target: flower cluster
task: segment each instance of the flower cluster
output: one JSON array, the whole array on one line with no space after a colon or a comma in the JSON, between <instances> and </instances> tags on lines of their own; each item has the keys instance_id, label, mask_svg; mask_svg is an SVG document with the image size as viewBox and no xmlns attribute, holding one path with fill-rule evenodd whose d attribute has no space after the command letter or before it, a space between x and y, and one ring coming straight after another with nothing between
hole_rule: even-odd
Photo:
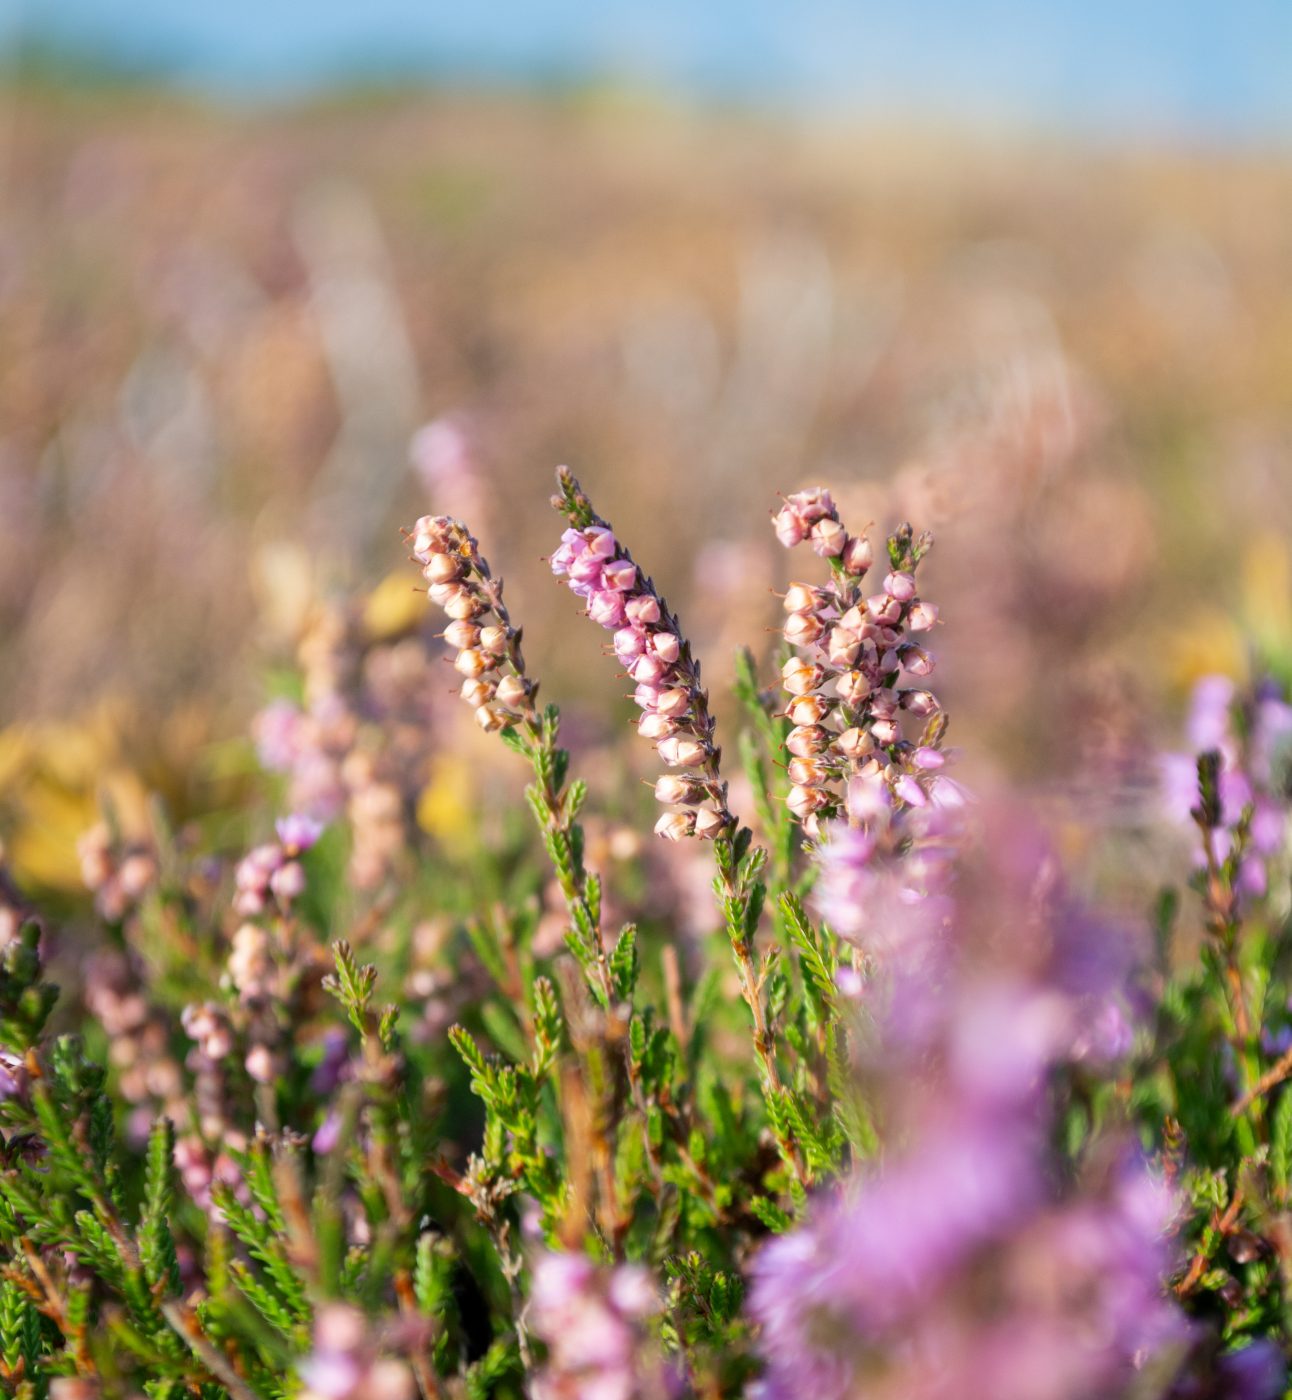
<instances>
[{"instance_id":1,"label":"flower cluster","mask_svg":"<svg viewBox=\"0 0 1292 1400\"><path fill-rule=\"evenodd\" d=\"M643 1325L661 1306L653 1280L643 1267L627 1264L603 1270L581 1254L541 1253L534 1263L529 1317L535 1336L547 1345L547 1363L535 1378L533 1393L536 1400L651 1400L666 1393L657 1359L652 1356Z\"/></svg>"},{"instance_id":2,"label":"flower cluster","mask_svg":"<svg viewBox=\"0 0 1292 1400\"><path fill-rule=\"evenodd\" d=\"M552 569L586 605L587 616L613 634L613 652L634 683L633 701L643 711L636 730L652 743L670 771L655 782L655 798L672 809L659 817L654 830L663 838L675 841L691 835L710 840L729 832L734 825L719 772L720 752L714 744L714 724L700 679L700 669L676 620L648 577L644 575L604 521L594 515L576 480L562 469L560 494L552 502L571 521L550 561Z\"/></svg>"},{"instance_id":3,"label":"flower cluster","mask_svg":"<svg viewBox=\"0 0 1292 1400\"><path fill-rule=\"evenodd\" d=\"M985 819L986 837L952 888L942 873L935 926L913 905L918 937L890 938L882 982L866 992L881 1037L862 1069L887 1115L886 1135L901 1148L818 1206L809 1224L766 1245L754 1265L751 1311L762 1327L766 1400L807 1394L833 1400L861 1393L887 1400L928 1400L960 1392L970 1376L977 1392L1006 1400L1051 1400L1128 1393L1137 1368L1189 1334L1183 1318L1166 1300L1163 1283L1172 1261L1166 1238L1178 1206L1162 1180L1132 1153L1112 1154L1077 1187L1058 1188L1046 1094L1047 1075L1073 1057L1084 1025L1119 989L1128 967L1124 931L1094 919L1066 890L1048 848L1025 817L1009 813ZM880 912L901 920L901 892ZM894 870L892 880L908 889L922 881ZM1001 942L1000 929L1029 931Z\"/></svg>"},{"instance_id":4,"label":"flower cluster","mask_svg":"<svg viewBox=\"0 0 1292 1400\"><path fill-rule=\"evenodd\" d=\"M95 898L95 906L103 918L113 921L120 920L135 906L156 879L157 863L153 853L137 844L120 851L106 823L98 823L78 839L77 848L83 882Z\"/></svg>"},{"instance_id":5,"label":"flower cluster","mask_svg":"<svg viewBox=\"0 0 1292 1400\"><path fill-rule=\"evenodd\" d=\"M821 820L841 810L843 780L854 774L882 776L899 799L912 806L924 806L944 784L939 703L928 689L898 686L901 675L921 679L933 672L933 658L907 634L928 631L938 619L937 607L918 598L915 571L933 542L928 534L915 537L909 525L902 525L888 540L889 569L878 592L865 597L861 585L875 558L866 535L848 535L828 490L816 488L791 495L772 519L776 536L788 548L805 542L831 565L830 581L822 586L793 582L784 597L784 637L795 651L782 668L782 684L790 697L785 713L793 726L786 742L791 783L788 805L810 834L816 834ZM917 743L903 738L902 713L930 722Z\"/></svg>"},{"instance_id":6,"label":"flower cluster","mask_svg":"<svg viewBox=\"0 0 1292 1400\"><path fill-rule=\"evenodd\" d=\"M443 610L449 621L443 637L453 652L452 665L461 677L460 696L472 709L477 723L485 732L499 730L534 712L535 685L525 675L518 630L513 628L502 600L501 583L493 579L475 541L463 523L446 516L423 516L417 521L409 535L414 555L429 586L429 600Z\"/></svg>"},{"instance_id":7,"label":"flower cluster","mask_svg":"<svg viewBox=\"0 0 1292 1400\"><path fill-rule=\"evenodd\" d=\"M305 871L298 858L317 841L323 826L311 818L297 815L280 819L276 825L278 841L257 846L241 860L235 874L236 893L233 908L244 917L266 913L272 906L285 915L290 912L293 901L304 893L306 886Z\"/></svg>"}]
</instances>

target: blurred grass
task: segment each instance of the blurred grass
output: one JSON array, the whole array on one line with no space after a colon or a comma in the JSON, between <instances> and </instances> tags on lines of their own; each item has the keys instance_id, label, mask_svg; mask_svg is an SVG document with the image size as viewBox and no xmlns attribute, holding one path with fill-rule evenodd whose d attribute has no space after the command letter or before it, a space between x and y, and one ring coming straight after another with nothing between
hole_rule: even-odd
<instances>
[{"instance_id":1,"label":"blurred grass","mask_svg":"<svg viewBox=\"0 0 1292 1400\"><path fill-rule=\"evenodd\" d=\"M80 821L106 768L197 809L213 799L191 776L206 743L239 730L257 700L264 658L283 655L309 596L376 585L400 562L399 523L433 507L407 467L407 440L425 419L450 411L468 426L488 506L473 526L521 605L528 647L552 698L598 700L618 692L590 629L569 632L569 598L543 577L554 530L544 508L554 463L574 464L699 637L719 689L735 641L765 637L776 611L766 589L784 574L764 522L777 490L827 480L858 522L910 512L941 539L929 574L949 625L937 638L960 743L1029 778L1080 771L1093 752L1133 748L1151 715L1198 671L1246 664L1235 609L1272 635L1286 623L1292 479L1292 165L1284 152L1079 147L1050 140L798 124L789 119L694 111L611 94L346 93L290 107L227 107L136 85L69 84L65 75L9 84L0 95L0 593L0 710L11 724L0 830L12 836L44 801L48 831ZM75 754L81 730L100 747L72 780L32 754ZM376 613L401 613L395 581L375 596Z\"/></svg>"}]
</instances>

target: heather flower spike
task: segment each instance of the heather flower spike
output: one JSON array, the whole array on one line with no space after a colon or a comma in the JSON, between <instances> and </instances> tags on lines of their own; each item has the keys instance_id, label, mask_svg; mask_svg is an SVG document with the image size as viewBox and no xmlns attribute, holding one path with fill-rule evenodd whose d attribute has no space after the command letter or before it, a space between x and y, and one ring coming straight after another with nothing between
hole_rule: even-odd
<instances>
[{"instance_id":1,"label":"heather flower spike","mask_svg":"<svg viewBox=\"0 0 1292 1400\"><path fill-rule=\"evenodd\" d=\"M918 808L938 799L938 787L950 781L935 777L946 722L932 693L920 687L903 687L902 676L924 679L935 669L928 649L909 640L908 633L928 631L937 619L937 608L918 597L916 570L933 543L928 533L916 537L909 525L901 525L887 541L888 570L878 591L867 595L862 584L874 561L874 551L866 535L849 535L828 490L816 488L789 495L771 522L779 541L789 549L805 542L831 566L827 584L792 583L784 596L784 638L793 650L782 669L781 682L789 697L784 713L793 727L786 741L791 782L787 805L809 835L818 835L822 820L844 812L846 784L853 778L881 779L899 802ZM901 721L904 714L929 720L922 732L909 738Z\"/></svg>"},{"instance_id":2,"label":"heather flower spike","mask_svg":"<svg viewBox=\"0 0 1292 1400\"><path fill-rule=\"evenodd\" d=\"M714 742L714 724L697 662L675 616L607 524L597 515L573 474L565 467L558 469L558 492L551 503L570 523L550 561L552 569L586 605L588 616L613 634L613 652L636 685L633 698L643 712L637 731L652 743L667 768L681 770L686 776L663 776L655 785L656 798L674 808L661 815L654 829L664 840L679 840L689 836L711 839L731 835L737 824L727 805L727 786L720 776L720 750Z\"/></svg>"}]
</instances>

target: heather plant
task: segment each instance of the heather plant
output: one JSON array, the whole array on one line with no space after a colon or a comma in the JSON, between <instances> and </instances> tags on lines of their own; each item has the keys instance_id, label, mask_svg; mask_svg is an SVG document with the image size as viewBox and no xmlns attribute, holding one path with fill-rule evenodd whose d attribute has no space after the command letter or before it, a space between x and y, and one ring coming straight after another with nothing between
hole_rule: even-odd
<instances>
[{"instance_id":1,"label":"heather plant","mask_svg":"<svg viewBox=\"0 0 1292 1400\"><path fill-rule=\"evenodd\" d=\"M1292 1020L1283 945L1289 919L1287 750L1292 712L1269 688L1245 702L1208 690L1189 805L1201 848L1195 942L1181 906L1162 898L1154 949L1080 895L1030 810L1017 800L970 793L950 775L949 718L928 681L938 609L922 595L931 537L901 524L877 547L820 488L789 495L772 518L779 543L814 554L813 578L789 584L775 657L737 656L733 732L725 733L682 621L569 471L559 472L550 567L606 635L657 763L654 830L668 859L611 858L590 780L522 648L522 623L465 520L425 515L406 534L433 617L374 634L358 612L321 612L302 643L300 681L261 713L255 736L282 808L233 834L172 832L158 810L149 844L98 827L80 848L102 933L81 974L79 1035L48 978L51 962L76 972L63 931L0 886L0 1387L33 1400L121 1394L218 1400L713 1396L902 1397L1277 1396L1283 1393ZM441 695L448 673L475 725L528 782L524 802L447 847L426 832L419 798L438 750L465 741ZM647 895L672 879L685 920ZM713 901L696 908L697 870Z\"/></svg>"}]
</instances>

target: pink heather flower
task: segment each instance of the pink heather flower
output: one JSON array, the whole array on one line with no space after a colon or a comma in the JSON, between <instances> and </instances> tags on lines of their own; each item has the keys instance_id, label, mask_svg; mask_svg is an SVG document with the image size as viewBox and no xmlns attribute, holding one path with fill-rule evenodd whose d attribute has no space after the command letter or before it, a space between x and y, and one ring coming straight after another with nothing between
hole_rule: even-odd
<instances>
[{"instance_id":1,"label":"pink heather flower","mask_svg":"<svg viewBox=\"0 0 1292 1400\"><path fill-rule=\"evenodd\" d=\"M916 590L916 581L912 574L900 571L888 573L883 582L883 591L898 602L908 602L915 598Z\"/></svg>"},{"instance_id":2,"label":"pink heather flower","mask_svg":"<svg viewBox=\"0 0 1292 1400\"><path fill-rule=\"evenodd\" d=\"M286 852L292 855L298 855L310 849L317 841L323 830L323 824L307 816L295 814L278 819L274 825L280 842Z\"/></svg>"},{"instance_id":3,"label":"pink heather flower","mask_svg":"<svg viewBox=\"0 0 1292 1400\"><path fill-rule=\"evenodd\" d=\"M300 755L302 746L302 710L286 698L273 701L258 714L251 725L260 764L269 771L283 773L291 771Z\"/></svg>"}]
</instances>

